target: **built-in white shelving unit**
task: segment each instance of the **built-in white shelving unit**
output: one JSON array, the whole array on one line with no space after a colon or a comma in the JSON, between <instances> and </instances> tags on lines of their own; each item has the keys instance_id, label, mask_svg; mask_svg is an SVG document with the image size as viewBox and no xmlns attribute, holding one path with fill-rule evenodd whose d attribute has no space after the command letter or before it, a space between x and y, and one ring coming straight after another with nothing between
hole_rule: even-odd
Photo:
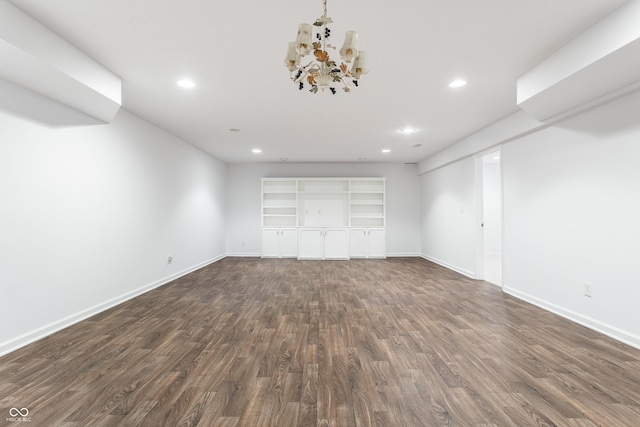
<instances>
[{"instance_id":1,"label":"built-in white shelving unit","mask_svg":"<svg viewBox=\"0 0 640 427\"><path fill-rule=\"evenodd\" d=\"M385 178L379 177L357 178L262 178L262 202L263 256L296 257L303 259L346 259L350 257L385 258ZM295 229L298 241L297 246L290 243ZM289 236L284 244L285 235ZM288 249L275 250L284 247Z\"/></svg>"},{"instance_id":2,"label":"built-in white shelving unit","mask_svg":"<svg viewBox=\"0 0 640 427\"><path fill-rule=\"evenodd\" d=\"M297 182L294 178L293 180L262 180L262 227L297 227L297 208L298 204L297 197Z\"/></svg>"},{"instance_id":3,"label":"built-in white shelving unit","mask_svg":"<svg viewBox=\"0 0 640 427\"><path fill-rule=\"evenodd\" d=\"M385 227L385 179L370 179L352 179L350 182L350 227Z\"/></svg>"}]
</instances>

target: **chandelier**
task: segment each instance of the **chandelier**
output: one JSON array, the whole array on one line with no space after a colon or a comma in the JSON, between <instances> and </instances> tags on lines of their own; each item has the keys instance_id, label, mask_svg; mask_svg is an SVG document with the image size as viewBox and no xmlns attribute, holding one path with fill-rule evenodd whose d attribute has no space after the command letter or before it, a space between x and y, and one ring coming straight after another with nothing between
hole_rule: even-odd
<instances>
[{"instance_id":1,"label":"chandelier","mask_svg":"<svg viewBox=\"0 0 640 427\"><path fill-rule=\"evenodd\" d=\"M340 65L329 57L328 49L337 49L328 42L332 32L327 25L333 22L327 15L327 1L323 0L324 13L313 25L304 23L299 25L295 42L289 42L287 54L285 60L285 64L290 73L291 80L298 85L300 90L305 89L305 83L310 86L310 92L317 93L319 88L322 92L328 88L332 94L336 94L336 86L341 86L345 92L350 92L352 87L357 87L360 76L369 72L366 66L366 52L357 50L357 43L358 35L356 31L347 31L344 43L339 52L342 61ZM308 54L313 54L311 61L306 65L301 66L301 62ZM315 35L317 41L312 41L312 35L314 26L317 31Z\"/></svg>"}]
</instances>

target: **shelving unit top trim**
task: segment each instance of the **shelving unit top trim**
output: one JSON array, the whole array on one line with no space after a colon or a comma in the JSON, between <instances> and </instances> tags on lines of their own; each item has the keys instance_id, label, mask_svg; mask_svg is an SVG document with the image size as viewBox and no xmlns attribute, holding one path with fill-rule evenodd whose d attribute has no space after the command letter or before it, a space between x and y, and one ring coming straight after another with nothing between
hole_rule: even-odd
<instances>
[{"instance_id":1,"label":"shelving unit top trim","mask_svg":"<svg viewBox=\"0 0 640 427\"><path fill-rule=\"evenodd\" d=\"M262 177L261 180L264 181L289 181L293 182L298 181L346 181L344 180L353 181L361 181L380 180L385 181L387 177L298 177L294 178L278 177L268 178L270 177Z\"/></svg>"},{"instance_id":2,"label":"shelving unit top trim","mask_svg":"<svg viewBox=\"0 0 640 427\"><path fill-rule=\"evenodd\" d=\"M329 189L325 190L320 189L316 190L299 190L298 193L303 194L324 194L328 193L335 194L346 194L350 193L349 191L339 190L333 190Z\"/></svg>"},{"instance_id":3,"label":"shelving unit top trim","mask_svg":"<svg viewBox=\"0 0 640 427\"><path fill-rule=\"evenodd\" d=\"M290 191L286 191L272 190L267 190L263 191L263 194L295 194L299 192L294 190Z\"/></svg>"}]
</instances>

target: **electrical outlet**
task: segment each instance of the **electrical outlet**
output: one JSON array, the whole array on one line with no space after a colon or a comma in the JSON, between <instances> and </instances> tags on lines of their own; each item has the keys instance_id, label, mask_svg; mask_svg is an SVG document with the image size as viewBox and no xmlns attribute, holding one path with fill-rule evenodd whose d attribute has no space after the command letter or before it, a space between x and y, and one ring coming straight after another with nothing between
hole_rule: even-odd
<instances>
[{"instance_id":1,"label":"electrical outlet","mask_svg":"<svg viewBox=\"0 0 640 427\"><path fill-rule=\"evenodd\" d=\"M592 297L592 287L593 285L589 282L584 282L584 295L587 297Z\"/></svg>"},{"instance_id":2,"label":"electrical outlet","mask_svg":"<svg viewBox=\"0 0 640 427\"><path fill-rule=\"evenodd\" d=\"M173 260L172 256L169 256L167 260L167 264L170 265L172 264Z\"/></svg>"}]
</instances>

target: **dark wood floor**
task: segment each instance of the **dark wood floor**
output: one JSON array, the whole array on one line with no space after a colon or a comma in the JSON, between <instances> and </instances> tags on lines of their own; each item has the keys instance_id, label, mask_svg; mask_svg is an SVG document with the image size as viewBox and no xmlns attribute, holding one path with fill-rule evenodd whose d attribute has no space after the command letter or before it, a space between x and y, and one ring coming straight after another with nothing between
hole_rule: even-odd
<instances>
[{"instance_id":1,"label":"dark wood floor","mask_svg":"<svg viewBox=\"0 0 640 427\"><path fill-rule=\"evenodd\" d=\"M0 425L18 425L5 422L11 408L28 408L32 426L334 426L640 426L640 351L629 347L502 293L496 286L468 279L424 260L414 258L379 260L323 261L270 260L227 258L17 351L0 359Z\"/></svg>"}]
</instances>

